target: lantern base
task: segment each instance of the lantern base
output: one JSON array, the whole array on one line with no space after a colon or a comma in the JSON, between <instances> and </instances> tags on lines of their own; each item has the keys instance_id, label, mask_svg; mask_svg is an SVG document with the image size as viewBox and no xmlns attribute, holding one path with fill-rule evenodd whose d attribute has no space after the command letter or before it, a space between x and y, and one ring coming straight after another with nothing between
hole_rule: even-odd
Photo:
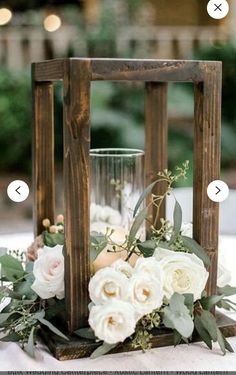
<instances>
[{"instance_id":1,"label":"lantern base","mask_svg":"<svg viewBox=\"0 0 236 375\"><path fill-rule=\"evenodd\" d=\"M71 341L66 341L53 334L46 328L42 328L41 333L41 337L48 347L55 358L59 360L68 360L80 358L89 357L94 350L100 345L100 343L96 343L86 339L80 338L74 335L69 337ZM158 347L170 346L174 344L173 333L168 329L159 329L158 332L152 332L153 336L151 340L152 346L153 348ZM229 337L236 336L236 322L232 319L221 313L217 312L216 315L217 324L220 329L225 337ZM131 346L130 340L129 339L109 352L109 353L127 352L136 350L140 350L139 348L135 349ZM194 333L192 342L201 341L200 337Z\"/></svg>"}]
</instances>

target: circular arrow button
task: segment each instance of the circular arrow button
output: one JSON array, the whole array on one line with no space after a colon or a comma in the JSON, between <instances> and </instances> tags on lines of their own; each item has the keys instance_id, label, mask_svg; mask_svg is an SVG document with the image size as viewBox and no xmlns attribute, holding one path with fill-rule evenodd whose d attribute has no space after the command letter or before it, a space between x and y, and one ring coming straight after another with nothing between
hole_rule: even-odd
<instances>
[{"instance_id":1,"label":"circular arrow button","mask_svg":"<svg viewBox=\"0 0 236 375\"><path fill-rule=\"evenodd\" d=\"M29 194L29 188L27 184L24 181L20 180L14 180L8 185L7 192L8 196L12 201L17 202L22 202L27 199L27 198Z\"/></svg>"},{"instance_id":2,"label":"circular arrow button","mask_svg":"<svg viewBox=\"0 0 236 375\"><path fill-rule=\"evenodd\" d=\"M212 181L208 186L207 191L208 198L215 202L222 202L227 199L227 198L229 194L229 190L228 186L224 181L220 180L214 180L216 181Z\"/></svg>"}]
</instances>

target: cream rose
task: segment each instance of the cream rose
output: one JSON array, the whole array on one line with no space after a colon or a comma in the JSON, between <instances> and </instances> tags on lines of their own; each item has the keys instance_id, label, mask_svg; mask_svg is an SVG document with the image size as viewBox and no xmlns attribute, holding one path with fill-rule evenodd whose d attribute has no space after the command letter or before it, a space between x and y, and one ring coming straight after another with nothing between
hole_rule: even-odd
<instances>
[{"instance_id":1,"label":"cream rose","mask_svg":"<svg viewBox=\"0 0 236 375\"><path fill-rule=\"evenodd\" d=\"M111 267L125 275L128 279L129 278L133 275L134 271L134 268L130 266L130 264L128 262L121 259L119 259L112 263Z\"/></svg>"},{"instance_id":2,"label":"cream rose","mask_svg":"<svg viewBox=\"0 0 236 375\"><path fill-rule=\"evenodd\" d=\"M217 279L217 286L221 288L227 285L231 282L231 274L229 270L222 264L225 263L225 259L224 259L223 255L220 255L218 261Z\"/></svg>"},{"instance_id":3,"label":"cream rose","mask_svg":"<svg viewBox=\"0 0 236 375\"><path fill-rule=\"evenodd\" d=\"M209 274L206 270L202 261L196 255L188 253L172 251L160 248L156 248L154 255L159 261L164 273L164 293L166 298L170 299L174 292L181 294L193 294L195 301L200 298L201 298L201 294L205 287Z\"/></svg>"},{"instance_id":4,"label":"cream rose","mask_svg":"<svg viewBox=\"0 0 236 375\"><path fill-rule=\"evenodd\" d=\"M137 261L136 260L135 269L134 267L135 272L141 272L145 273L150 276L157 278L160 282L162 285L163 279L163 273L162 269L157 261L154 257L143 258L139 257Z\"/></svg>"},{"instance_id":5,"label":"cream rose","mask_svg":"<svg viewBox=\"0 0 236 375\"><path fill-rule=\"evenodd\" d=\"M158 308L162 305L163 297L163 289L160 280L147 274L146 272L137 272L129 279L128 292L128 299L134 307L137 314L140 317L146 314L151 313L154 309Z\"/></svg>"},{"instance_id":6,"label":"cream rose","mask_svg":"<svg viewBox=\"0 0 236 375\"><path fill-rule=\"evenodd\" d=\"M46 246L38 250L38 257L34 263L33 272L35 280L31 287L41 298L46 299L56 296L59 300L64 298L64 257L62 251L63 246L57 245L51 248Z\"/></svg>"},{"instance_id":7,"label":"cream rose","mask_svg":"<svg viewBox=\"0 0 236 375\"><path fill-rule=\"evenodd\" d=\"M89 286L89 291L90 299L96 304L103 304L107 301L113 299L126 299L127 279L125 275L111 267L105 267L96 272L94 276L90 279Z\"/></svg>"},{"instance_id":8,"label":"cream rose","mask_svg":"<svg viewBox=\"0 0 236 375\"><path fill-rule=\"evenodd\" d=\"M114 344L119 342L123 342L126 338L130 336L134 333L136 324L135 313L134 309L130 303L122 301L117 300L113 300L101 305L92 307L89 316L89 323L95 334L99 339L104 341L109 344Z\"/></svg>"}]
</instances>

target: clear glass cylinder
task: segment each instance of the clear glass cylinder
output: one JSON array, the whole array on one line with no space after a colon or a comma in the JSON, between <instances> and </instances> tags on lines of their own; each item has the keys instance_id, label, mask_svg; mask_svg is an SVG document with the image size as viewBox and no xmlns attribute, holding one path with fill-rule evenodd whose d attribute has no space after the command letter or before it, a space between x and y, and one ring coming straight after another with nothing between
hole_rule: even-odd
<instances>
[{"instance_id":1,"label":"clear glass cylinder","mask_svg":"<svg viewBox=\"0 0 236 375\"><path fill-rule=\"evenodd\" d=\"M120 227L128 231L132 225L134 208L140 196L144 189L144 151L136 149L109 148L103 149L94 149L90 150L91 173L91 201L90 212L91 230L99 231L103 232L105 226L113 228Z\"/></svg>"}]
</instances>

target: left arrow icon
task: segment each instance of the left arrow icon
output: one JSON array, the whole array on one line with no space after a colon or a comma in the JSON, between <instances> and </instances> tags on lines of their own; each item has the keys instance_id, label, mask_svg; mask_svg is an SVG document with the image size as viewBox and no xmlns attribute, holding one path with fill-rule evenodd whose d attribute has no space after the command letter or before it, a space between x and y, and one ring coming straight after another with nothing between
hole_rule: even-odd
<instances>
[{"instance_id":1,"label":"left arrow icon","mask_svg":"<svg viewBox=\"0 0 236 375\"><path fill-rule=\"evenodd\" d=\"M27 199L27 198L29 194L29 188L27 184L24 181L20 180L14 180L8 185L7 190L8 197L13 201L16 202L22 202Z\"/></svg>"},{"instance_id":2,"label":"left arrow icon","mask_svg":"<svg viewBox=\"0 0 236 375\"><path fill-rule=\"evenodd\" d=\"M19 190L21 186L20 186L16 189L15 190L20 196L21 192L20 194Z\"/></svg>"}]
</instances>

